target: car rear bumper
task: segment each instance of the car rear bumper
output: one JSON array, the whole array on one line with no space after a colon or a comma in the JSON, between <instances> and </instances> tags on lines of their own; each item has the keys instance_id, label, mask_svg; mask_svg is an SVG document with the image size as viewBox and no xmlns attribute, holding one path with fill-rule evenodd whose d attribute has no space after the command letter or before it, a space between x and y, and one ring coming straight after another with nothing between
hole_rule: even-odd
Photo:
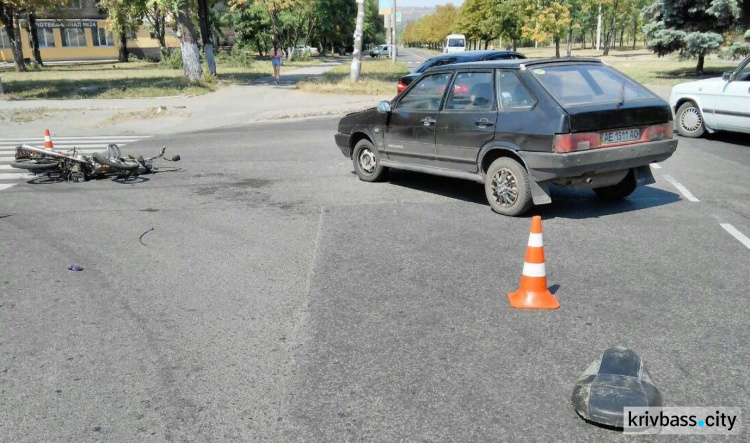
<instances>
[{"instance_id":1,"label":"car rear bumper","mask_svg":"<svg viewBox=\"0 0 750 443\"><path fill-rule=\"evenodd\" d=\"M661 141L642 143L620 147L602 148L586 151L563 154L522 151L518 152L526 164L536 182L541 182L560 178L577 177L586 174L596 174L634 168L665 160L673 154L677 146L677 139L670 139Z\"/></svg>"},{"instance_id":2,"label":"car rear bumper","mask_svg":"<svg viewBox=\"0 0 750 443\"><path fill-rule=\"evenodd\" d=\"M351 159L351 152L349 144L350 134L337 133L335 136L336 143L339 148L344 156Z\"/></svg>"}]
</instances>

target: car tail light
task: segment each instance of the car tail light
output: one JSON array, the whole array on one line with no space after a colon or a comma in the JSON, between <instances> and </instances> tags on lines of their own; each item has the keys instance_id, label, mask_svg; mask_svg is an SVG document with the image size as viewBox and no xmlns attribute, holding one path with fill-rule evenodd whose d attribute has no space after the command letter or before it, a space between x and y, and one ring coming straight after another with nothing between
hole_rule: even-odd
<instances>
[{"instance_id":1,"label":"car tail light","mask_svg":"<svg viewBox=\"0 0 750 443\"><path fill-rule=\"evenodd\" d=\"M572 133L570 134L558 134L554 136L553 142L554 152L559 153L566 153L587 150L597 148L599 145L599 133Z\"/></svg>"},{"instance_id":2,"label":"car tail light","mask_svg":"<svg viewBox=\"0 0 750 443\"><path fill-rule=\"evenodd\" d=\"M647 139L650 141L655 141L671 139L673 138L673 122L669 122L664 124L651 126L646 129L648 135Z\"/></svg>"},{"instance_id":3,"label":"car tail light","mask_svg":"<svg viewBox=\"0 0 750 443\"><path fill-rule=\"evenodd\" d=\"M397 92L401 93L402 92L406 89L407 85L400 80L399 79L397 86Z\"/></svg>"}]
</instances>

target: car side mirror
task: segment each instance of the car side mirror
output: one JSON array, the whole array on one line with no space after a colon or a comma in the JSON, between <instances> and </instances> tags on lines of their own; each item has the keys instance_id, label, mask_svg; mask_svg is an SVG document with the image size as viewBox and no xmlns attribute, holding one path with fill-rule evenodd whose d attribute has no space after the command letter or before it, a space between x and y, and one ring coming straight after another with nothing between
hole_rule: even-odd
<instances>
[{"instance_id":1,"label":"car side mirror","mask_svg":"<svg viewBox=\"0 0 750 443\"><path fill-rule=\"evenodd\" d=\"M382 101L378 103L377 107L377 111L380 113L389 113L393 110L389 101Z\"/></svg>"},{"instance_id":2,"label":"car side mirror","mask_svg":"<svg viewBox=\"0 0 750 443\"><path fill-rule=\"evenodd\" d=\"M724 72L722 76L722 79L725 81L730 81L730 82L734 80L734 73L730 72Z\"/></svg>"}]
</instances>

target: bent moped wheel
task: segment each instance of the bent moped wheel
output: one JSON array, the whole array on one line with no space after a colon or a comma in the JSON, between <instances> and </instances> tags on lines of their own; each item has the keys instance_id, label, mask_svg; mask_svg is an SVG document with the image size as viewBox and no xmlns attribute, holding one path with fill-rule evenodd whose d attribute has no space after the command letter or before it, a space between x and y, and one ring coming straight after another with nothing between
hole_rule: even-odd
<instances>
[{"instance_id":1,"label":"bent moped wheel","mask_svg":"<svg viewBox=\"0 0 750 443\"><path fill-rule=\"evenodd\" d=\"M9 164L14 168L22 169L32 171L51 171L59 168L59 164L57 160L45 159L32 159L22 160L18 160Z\"/></svg>"}]
</instances>

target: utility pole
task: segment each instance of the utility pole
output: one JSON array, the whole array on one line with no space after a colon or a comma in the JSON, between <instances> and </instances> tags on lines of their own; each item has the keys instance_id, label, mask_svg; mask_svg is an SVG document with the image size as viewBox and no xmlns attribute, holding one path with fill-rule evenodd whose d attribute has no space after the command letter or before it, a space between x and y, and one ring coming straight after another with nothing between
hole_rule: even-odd
<instances>
[{"instance_id":1,"label":"utility pole","mask_svg":"<svg viewBox=\"0 0 750 443\"><path fill-rule=\"evenodd\" d=\"M391 18L392 30L392 35L391 40L392 44L391 57L392 62L396 62L397 58L397 37L396 28L397 30L396 0L393 0L392 5Z\"/></svg>"},{"instance_id":2,"label":"utility pole","mask_svg":"<svg viewBox=\"0 0 750 443\"><path fill-rule=\"evenodd\" d=\"M358 7L354 37L354 48L351 66L350 77L351 82L356 82L359 78L361 70L362 46L365 9L364 6L364 0L356 0Z\"/></svg>"},{"instance_id":3,"label":"utility pole","mask_svg":"<svg viewBox=\"0 0 750 443\"><path fill-rule=\"evenodd\" d=\"M601 32L602 16L601 5L599 5L599 10L597 22L597 29L596 50L600 50L601 38Z\"/></svg>"}]
</instances>

